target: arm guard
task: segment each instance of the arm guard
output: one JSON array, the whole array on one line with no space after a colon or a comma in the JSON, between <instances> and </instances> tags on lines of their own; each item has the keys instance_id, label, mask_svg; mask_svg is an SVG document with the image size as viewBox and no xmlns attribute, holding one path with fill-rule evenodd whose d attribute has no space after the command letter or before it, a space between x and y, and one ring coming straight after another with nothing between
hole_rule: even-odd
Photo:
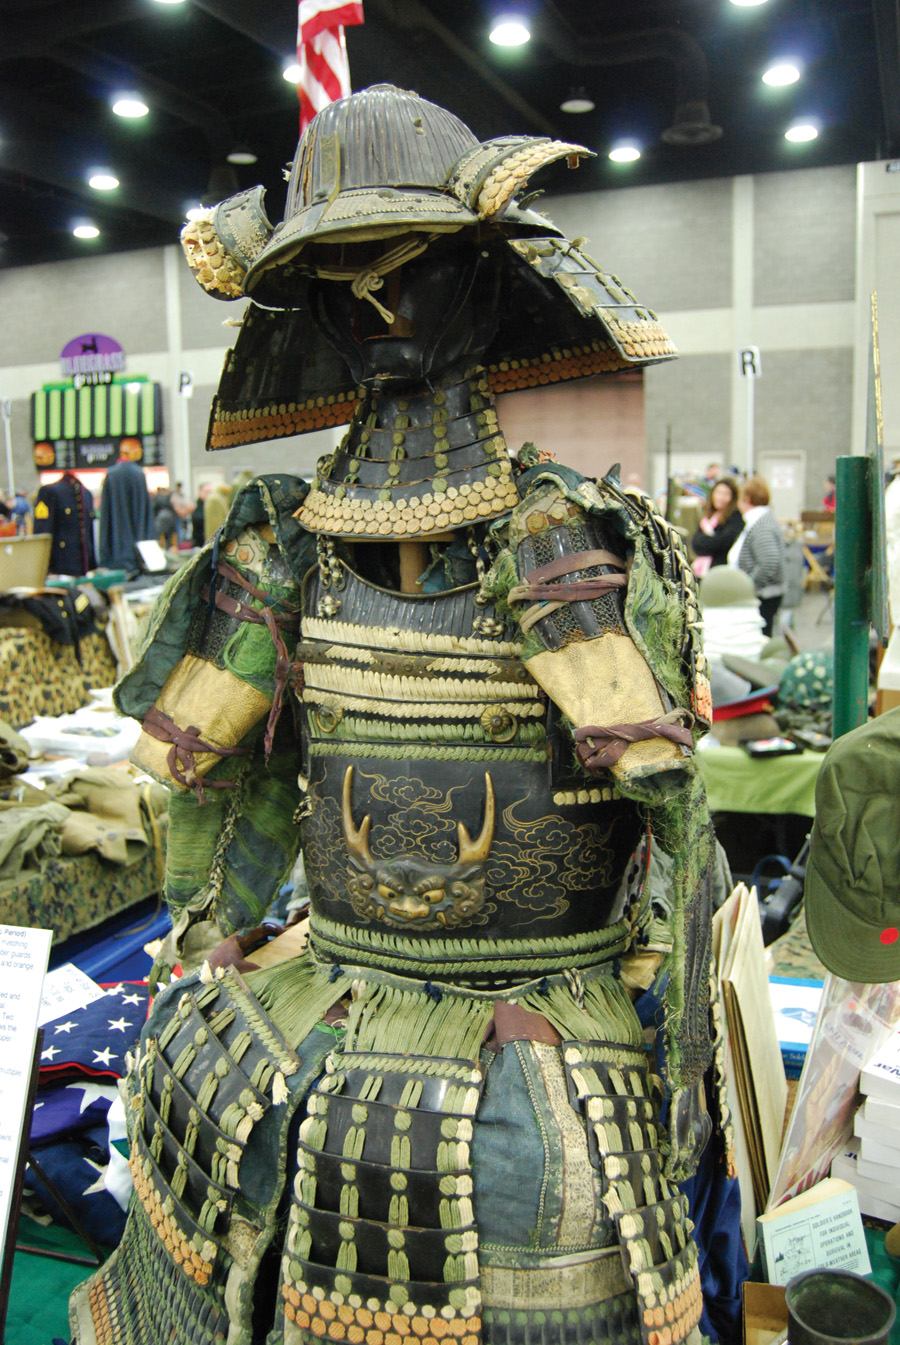
<instances>
[{"instance_id":1,"label":"arm guard","mask_svg":"<svg viewBox=\"0 0 900 1345\"><path fill-rule=\"evenodd\" d=\"M609 769L618 780L655 782L664 774L683 772L684 760L691 752L694 715L683 700L660 680L626 625L626 601L635 550L613 516L605 518L592 512L547 473L516 510L510 523L510 547L514 548L518 582L509 590L506 601L517 616L526 641L524 657L530 673L566 715L572 725L578 761L591 773Z\"/></svg>"}]
</instances>

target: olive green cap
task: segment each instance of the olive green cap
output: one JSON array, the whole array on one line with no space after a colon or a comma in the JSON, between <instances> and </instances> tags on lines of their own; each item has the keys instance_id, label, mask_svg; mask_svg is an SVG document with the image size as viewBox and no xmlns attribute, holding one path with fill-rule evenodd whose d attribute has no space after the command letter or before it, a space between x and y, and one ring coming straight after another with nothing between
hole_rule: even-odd
<instances>
[{"instance_id":1,"label":"olive green cap","mask_svg":"<svg viewBox=\"0 0 900 1345\"><path fill-rule=\"evenodd\" d=\"M825 754L816 788L816 810L805 883L806 924L812 947L825 966L841 979L868 984L900 980L900 712L897 708L839 738Z\"/></svg>"}]
</instances>

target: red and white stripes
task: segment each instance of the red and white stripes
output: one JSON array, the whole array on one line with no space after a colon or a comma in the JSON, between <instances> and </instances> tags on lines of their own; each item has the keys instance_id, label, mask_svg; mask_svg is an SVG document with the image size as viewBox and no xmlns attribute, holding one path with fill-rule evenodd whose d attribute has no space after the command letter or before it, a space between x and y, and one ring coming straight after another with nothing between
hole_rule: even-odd
<instances>
[{"instance_id":1,"label":"red and white stripes","mask_svg":"<svg viewBox=\"0 0 900 1345\"><path fill-rule=\"evenodd\" d=\"M300 107L300 128L301 134L315 114L330 102L348 95L351 91L344 27L364 23L362 2L356 0L300 0L298 28L298 62L300 69L298 88Z\"/></svg>"}]
</instances>

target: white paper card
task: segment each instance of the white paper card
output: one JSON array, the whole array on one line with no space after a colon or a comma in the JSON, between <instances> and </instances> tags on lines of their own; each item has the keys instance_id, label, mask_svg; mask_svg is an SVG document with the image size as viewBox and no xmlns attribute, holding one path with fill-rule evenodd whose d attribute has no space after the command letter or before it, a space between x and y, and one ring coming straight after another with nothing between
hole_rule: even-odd
<instances>
[{"instance_id":1,"label":"white paper card","mask_svg":"<svg viewBox=\"0 0 900 1345\"><path fill-rule=\"evenodd\" d=\"M78 1010L103 997L105 992L89 977L72 963L68 963L46 973L43 985L43 992L37 1024L39 1028L54 1019Z\"/></svg>"},{"instance_id":2,"label":"white paper card","mask_svg":"<svg viewBox=\"0 0 900 1345\"><path fill-rule=\"evenodd\" d=\"M52 939L52 931L0 925L0 1237L5 1241L34 1053L35 1034L44 978Z\"/></svg>"}]
</instances>

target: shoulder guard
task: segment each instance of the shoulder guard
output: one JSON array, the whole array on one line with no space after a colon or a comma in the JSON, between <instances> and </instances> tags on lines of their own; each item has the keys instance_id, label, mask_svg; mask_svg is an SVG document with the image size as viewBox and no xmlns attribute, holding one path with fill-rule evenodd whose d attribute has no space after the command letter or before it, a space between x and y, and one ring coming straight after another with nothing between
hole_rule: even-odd
<instances>
[{"instance_id":1,"label":"shoulder guard","mask_svg":"<svg viewBox=\"0 0 900 1345\"><path fill-rule=\"evenodd\" d=\"M236 496L223 529L189 565L172 577L155 607L138 661L115 688L118 709L143 721L144 729L133 760L171 788L192 788L226 757L244 754L243 739L268 715L277 714L290 666L285 637L295 631L299 618L299 578L313 557L314 541L292 517L308 488L294 477L272 477L255 479ZM215 787L227 787L229 780L208 780ZM270 721L267 748L275 725Z\"/></svg>"},{"instance_id":2,"label":"shoulder guard","mask_svg":"<svg viewBox=\"0 0 900 1345\"><path fill-rule=\"evenodd\" d=\"M708 696L704 660L697 641L698 610L686 557L676 535L643 498L625 494L611 478L594 483L567 469L545 464L521 478L527 492L510 519L508 562L493 572L504 576L505 602L518 619L524 638L524 657L530 672L571 722L578 759L587 771L610 769L621 784L654 785L662 774L667 788L677 783L691 749L693 725L707 721L702 709Z\"/></svg>"}]
</instances>

